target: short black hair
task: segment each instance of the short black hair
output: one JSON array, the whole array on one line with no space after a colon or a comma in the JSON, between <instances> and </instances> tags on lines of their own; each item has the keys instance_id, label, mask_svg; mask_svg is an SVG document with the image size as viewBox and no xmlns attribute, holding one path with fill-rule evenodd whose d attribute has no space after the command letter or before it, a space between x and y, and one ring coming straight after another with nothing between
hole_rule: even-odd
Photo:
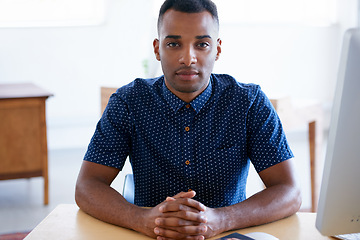
<instances>
[{"instance_id":1,"label":"short black hair","mask_svg":"<svg viewBox=\"0 0 360 240\"><path fill-rule=\"evenodd\" d=\"M208 11L216 21L216 22L219 26L219 22L217 8L215 4L210 0L165 0L165 1L162 5L159 12L158 23L158 30L163 17L163 16L167 10L172 9L176 11L178 11L188 13L199 13L204 11Z\"/></svg>"}]
</instances>

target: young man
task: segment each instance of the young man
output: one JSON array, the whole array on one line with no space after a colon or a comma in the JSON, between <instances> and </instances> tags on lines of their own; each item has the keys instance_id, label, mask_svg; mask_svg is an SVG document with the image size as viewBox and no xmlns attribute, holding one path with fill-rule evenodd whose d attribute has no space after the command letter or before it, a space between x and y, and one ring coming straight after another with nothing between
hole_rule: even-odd
<instances>
[{"instance_id":1,"label":"young man","mask_svg":"<svg viewBox=\"0 0 360 240\"><path fill-rule=\"evenodd\" d=\"M153 44L156 57L161 63L164 75L154 79L138 79L113 94L93 136L81 168L76 187L76 201L80 208L94 217L113 224L135 230L159 239L202 239L214 236L225 231L271 222L293 214L299 209L301 201L300 195L293 172L292 156L279 120L270 102L258 86L251 84L241 84L228 75L211 74L213 67L221 52L221 41L218 37L219 25L216 7L210 0L166 0L160 11L158 25L158 37ZM124 165L128 155L133 169L135 184L135 205L129 203L116 191L110 185ZM247 174L250 160L267 188L247 199L245 195Z\"/></svg>"}]
</instances>

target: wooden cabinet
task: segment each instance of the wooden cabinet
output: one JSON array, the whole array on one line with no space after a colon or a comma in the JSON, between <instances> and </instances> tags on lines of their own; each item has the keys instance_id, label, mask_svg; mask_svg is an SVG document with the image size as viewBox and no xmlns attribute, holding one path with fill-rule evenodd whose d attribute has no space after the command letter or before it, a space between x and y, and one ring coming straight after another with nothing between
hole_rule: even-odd
<instances>
[{"instance_id":1,"label":"wooden cabinet","mask_svg":"<svg viewBox=\"0 0 360 240\"><path fill-rule=\"evenodd\" d=\"M48 194L48 161L47 142L46 125L45 102L48 97L53 95L52 94L32 84L0 84L0 180L37 177L43 177L44 181L44 204L47 205L49 201Z\"/></svg>"}]
</instances>

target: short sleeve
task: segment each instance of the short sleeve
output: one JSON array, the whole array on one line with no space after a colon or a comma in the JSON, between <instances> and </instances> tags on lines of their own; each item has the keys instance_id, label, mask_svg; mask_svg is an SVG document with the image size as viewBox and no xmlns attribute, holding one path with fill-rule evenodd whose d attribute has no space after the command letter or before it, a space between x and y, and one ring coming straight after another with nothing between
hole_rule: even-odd
<instances>
[{"instance_id":1,"label":"short sleeve","mask_svg":"<svg viewBox=\"0 0 360 240\"><path fill-rule=\"evenodd\" d=\"M131 139L131 119L128 107L124 101L115 93L110 98L107 106L101 118L97 124L95 132L91 140L84 158L84 160L100 164L117 168L121 170L130 151Z\"/></svg>"},{"instance_id":2,"label":"short sleeve","mask_svg":"<svg viewBox=\"0 0 360 240\"><path fill-rule=\"evenodd\" d=\"M260 88L259 86L255 92L255 96L254 98L248 114L247 123L248 128L247 133L248 138L247 143L248 155L257 172L261 171L276 164L294 157L288 143L280 120L275 110L270 101Z\"/></svg>"}]
</instances>

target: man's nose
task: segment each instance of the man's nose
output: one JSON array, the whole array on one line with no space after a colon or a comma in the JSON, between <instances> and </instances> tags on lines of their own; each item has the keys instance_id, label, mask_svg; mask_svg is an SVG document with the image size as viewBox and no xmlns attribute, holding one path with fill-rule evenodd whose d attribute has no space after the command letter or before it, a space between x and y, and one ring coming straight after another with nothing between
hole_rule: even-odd
<instances>
[{"instance_id":1,"label":"man's nose","mask_svg":"<svg viewBox=\"0 0 360 240\"><path fill-rule=\"evenodd\" d=\"M187 66L191 66L191 65L196 63L197 61L197 59L195 51L192 47L188 47L183 50L179 60L180 63L185 65Z\"/></svg>"}]
</instances>

